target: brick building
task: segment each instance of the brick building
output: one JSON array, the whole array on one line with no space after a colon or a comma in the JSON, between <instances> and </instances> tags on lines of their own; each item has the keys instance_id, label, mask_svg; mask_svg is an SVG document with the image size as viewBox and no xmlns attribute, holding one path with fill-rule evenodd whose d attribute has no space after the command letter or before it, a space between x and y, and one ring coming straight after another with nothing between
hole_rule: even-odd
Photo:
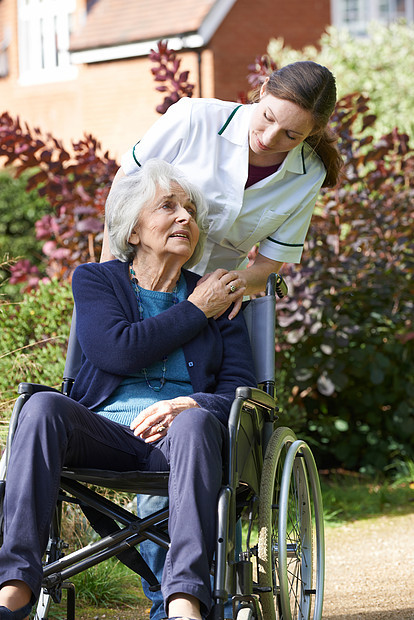
<instances>
[{"instance_id":1,"label":"brick building","mask_svg":"<svg viewBox=\"0 0 414 620\"><path fill-rule=\"evenodd\" d=\"M148 53L160 39L168 40L171 48L178 50L182 69L190 70L190 82L196 83L195 96L234 99L248 88L246 77L249 65L257 55L265 53L269 39L282 36L287 44L297 48L316 43L333 15L336 22L348 24L358 18L350 10L356 5L350 0L221 0L42 0L0 0L0 113L5 111L62 139L68 148L72 139L77 140L86 132L92 133L116 159L133 141L139 138L158 116L154 108L164 97L155 90ZM381 0L381 7L388 2Z\"/></svg>"}]
</instances>

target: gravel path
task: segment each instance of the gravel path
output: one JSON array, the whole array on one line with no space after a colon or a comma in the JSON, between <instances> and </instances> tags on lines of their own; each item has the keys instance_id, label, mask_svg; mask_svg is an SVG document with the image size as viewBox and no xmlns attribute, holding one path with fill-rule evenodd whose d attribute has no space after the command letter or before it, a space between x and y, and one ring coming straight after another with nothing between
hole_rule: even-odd
<instances>
[{"instance_id":1,"label":"gravel path","mask_svg":"<svg viewBox=\"0 0 414 620\"><path fill-rule=\"evenodd\" d=\"M323 620L414 620L414 514L400 516L384 517L359 521L335 528L326 528L326 585Z\"/></svg>"}]
</instances>

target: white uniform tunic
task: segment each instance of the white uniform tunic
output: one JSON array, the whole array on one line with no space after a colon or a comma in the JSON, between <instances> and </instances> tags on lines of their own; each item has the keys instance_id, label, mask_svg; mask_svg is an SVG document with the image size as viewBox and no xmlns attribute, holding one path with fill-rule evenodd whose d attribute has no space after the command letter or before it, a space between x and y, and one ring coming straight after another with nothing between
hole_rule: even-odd
<instances>
[{"instance_id":1,"label":"white uniform tunic","mask_svg":"<svg viewBox=\"0 0 414 620\"><path fill-rule=\"evenodd\" d=\"M254 244L260 243L259 253L277 262L299 263L316 199L326 174L324 164L305 141L289 152L280 168L274 173L245 190L248 170L250 120L255 104L244 105L212 99L198 99L182 98L161 117L135 146L122 157L121 164L125 174L133 173L144 161L155 157L163 159L180 169L188 179L202 190L209 204L209 232L203 258L192 270L200 274L213 271L217 268L235 269L241 266L247 254Z\"/></svg>"}]
</instances>

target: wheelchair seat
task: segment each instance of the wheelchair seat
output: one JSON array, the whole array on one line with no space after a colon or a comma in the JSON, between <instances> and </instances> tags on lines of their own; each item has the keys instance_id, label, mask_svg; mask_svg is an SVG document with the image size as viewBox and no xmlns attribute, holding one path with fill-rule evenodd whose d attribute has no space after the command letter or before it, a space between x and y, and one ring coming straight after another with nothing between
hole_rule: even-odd
<instances>
[{"instance_id":1,"label":"wheelchair seat","mask_svg":"<svg viewBox=\"0 0 414 620\"><path fill-rule=\"evenodd\" d=\"M169 471L154 472L140 471L117 471L93 469L72 469L65 467L62 471L62 478L95 485L100 487L112 489L116 491L122 492L146 494L152 493L162 496L168 496L168 487Z\"/></svg>"}]
</instances>

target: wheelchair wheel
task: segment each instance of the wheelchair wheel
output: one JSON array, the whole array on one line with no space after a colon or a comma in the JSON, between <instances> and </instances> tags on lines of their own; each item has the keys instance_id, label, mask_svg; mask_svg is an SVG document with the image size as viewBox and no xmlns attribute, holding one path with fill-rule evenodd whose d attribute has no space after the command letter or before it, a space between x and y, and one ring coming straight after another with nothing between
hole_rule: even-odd
<instances>
[{"instance_id":1,"label":"wheelchair wheel","mask_svg":"<svg viewBox=\"0 0 414 620\"><path fill-rule=\"evenodd\" d=\"M259 541L258 548L260 585L271 590L260 595L264 618L271 620L278 618L285 620L320 620L322 613L324 574L324 552L322 507L319 480L314 460L309 448L305 443L297 440L293 432L288 427L275 430L267 449L263 468L260 495L259 522Z\"/></svg>"}]
</instances>

